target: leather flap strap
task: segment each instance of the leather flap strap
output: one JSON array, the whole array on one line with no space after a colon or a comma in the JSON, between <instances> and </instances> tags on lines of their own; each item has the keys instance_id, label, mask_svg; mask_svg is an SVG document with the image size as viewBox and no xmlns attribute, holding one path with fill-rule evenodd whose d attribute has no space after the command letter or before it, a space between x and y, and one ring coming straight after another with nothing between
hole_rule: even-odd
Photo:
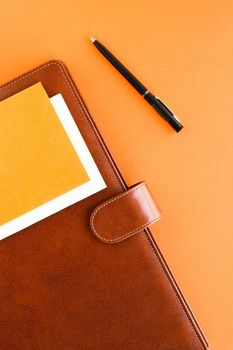
<instances>
[{"instance_id":1,"label":"leather flap strap","mask_svg":"<svg viewBox=\"0 0 233 350\"><path fill-rule=\"evenodd\" d=\"M127 190L104 202L95 208L90 218L91 229L98 239L106 243L116 243L125 239L142 230L158 220L160 217L160 213L145 183L143 182L131 187Z\"/></svg>"}]
</instances>

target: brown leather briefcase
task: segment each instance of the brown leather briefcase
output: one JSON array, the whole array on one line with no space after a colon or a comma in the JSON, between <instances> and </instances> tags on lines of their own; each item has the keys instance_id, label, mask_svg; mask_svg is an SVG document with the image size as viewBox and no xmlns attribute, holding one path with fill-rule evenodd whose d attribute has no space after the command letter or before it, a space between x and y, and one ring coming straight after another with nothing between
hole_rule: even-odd
<instances>
[{"instance_id":1,"label":"brown leather briefcase","mask_svg":"<svg viewBox=\"0 0 233 350\"><path fill-rule=\"evenodd\" d=\"M153 238L148 226L159 219L159 212L145 183L140 183L128 188L101 136L64 64L59 61L50 61L0 87L0 101L36 83L41 81L49 97L58 93L62 94L89 149L107 185L105 189L5 239L0 242L0 350L177 350L203 350L208 348L206 340Z\"/></svg>"}]
</instances>

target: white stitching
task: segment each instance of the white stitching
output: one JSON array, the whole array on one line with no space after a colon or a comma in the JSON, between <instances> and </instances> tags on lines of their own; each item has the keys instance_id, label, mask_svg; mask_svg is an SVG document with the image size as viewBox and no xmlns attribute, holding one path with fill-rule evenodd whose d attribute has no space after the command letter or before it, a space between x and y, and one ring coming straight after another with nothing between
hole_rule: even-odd
<instances>
[{"instance_id":1,"label":"white stitching","mask_svg":"<svg viewBox=\"0 0 233 350\"><path fill-rule=\"evenodd\" d=\"M100 235L97 231L94 225L94 219L96 215L100 210L108 205L113 202L123 197L140 188L146 185L144 184L146 183L141 183L135 187L105 202L97 207L94 211L91 216L91 226L96 235L101 239L107 242L111 242L123 240L121 239L128 237L134 233L135 233L151 224L156 221L160 218L160 215L138 227L136 229L132 230L121 236L113 239L107 239Z\"/></svg>"},{"instance_id":2,"label":"white stitching","mask_svg":"<svg viewBox=\"0 0 233 350\"><path fill-rule=\"evenodd\" d=\"M53 64L57 64L58 66L58 63L53 61L51 62L50 62L37 68L26 74L25 74L22 76L0 87L0 90L2 90L13 85L19 81L23 80L39 71L43 70L49 66Z\"/></svg>"},{"instance_id":3,"label":"white stitching","mask_svg":"<svg viewBox=\"0 0 233 350\"><path fill-rule=\"evenodd\" d=\"M186 301L184 296L182 300L182 293L179 288L179 286L175 288L175 282L173 281L174 277L170 271L169 272L169 268L170 267L166 268L166 262L164 262L160 255L161 255L157 246L156 244L155 248L151 241L152 240L147 237L147 241L150 248L151 248L155 255L155 257L159 263L168 281L172 288L174 294L178 300L190 324L193 331L194 335L196 338L200 343L204 350L206 350L209 346L209 345L201 329L197 331L198 327L194 320L197 322L194 315L193 316L192 310L190 310L188 305L186 305ZM147 230L148 230L150 235L152 235L148 227Z\"/></svg>"}]
</instances>

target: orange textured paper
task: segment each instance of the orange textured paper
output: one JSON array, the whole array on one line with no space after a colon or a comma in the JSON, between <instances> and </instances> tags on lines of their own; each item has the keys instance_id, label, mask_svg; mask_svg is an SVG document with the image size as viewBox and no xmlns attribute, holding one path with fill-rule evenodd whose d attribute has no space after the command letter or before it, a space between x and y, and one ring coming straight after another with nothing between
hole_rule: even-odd
<instances>
[{"instance_id":1,"label":"orange textured paper","mask_svg":"<svg viewBox=\"0 0 233 350\"><path fill-rule=\"evenodd\" d=\"M1 142L0 151L0 161L1 165L0 180L0 224L3 224L55 198L84 183L89 180L88 176L52 106L48 97L40 82L14 95L0 103L0 138Z\"/></svg>"},{"instance_id":2,"label":"orange textured paper","mask_svg":"<svg viewBox=\"0 0 233 350\"><path fill-rule=\"evenodd\" d=\"M52 58L62 59L66 63L114 157L130 185L143 179L147 182L163 213L162 219L153 226L153 233L192 308L206 333L212 350L233 350L232 323L233 315L232 296L233 284L232 273L233 229L232 225L233 131L233 59L233 2L228 0L183 0L113 1L105 0L91 1L87 0L15 1L9 0L1 3L0 20L1 25L0 46L0 83L4 82ZM90 34L104 43L148 88L165 102L183 122L185 128L177 135L100 54L88 39Z\"/></svg>"}]
</instances>

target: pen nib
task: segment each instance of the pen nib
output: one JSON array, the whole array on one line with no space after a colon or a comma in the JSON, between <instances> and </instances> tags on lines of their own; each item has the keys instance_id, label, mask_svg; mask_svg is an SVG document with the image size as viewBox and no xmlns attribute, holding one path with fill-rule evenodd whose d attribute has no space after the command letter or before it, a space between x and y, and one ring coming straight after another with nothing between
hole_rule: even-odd
<instances>
[{"instance_id":1,"label":"pen nib","mask_svg":"<svg viewBox=\"0 0 233 350\"><path fill-rule=\"evenodd\" d=\"M93 42L97 40L95 38L90 36L90 40Z\"/></svg>"}]
</instances>

